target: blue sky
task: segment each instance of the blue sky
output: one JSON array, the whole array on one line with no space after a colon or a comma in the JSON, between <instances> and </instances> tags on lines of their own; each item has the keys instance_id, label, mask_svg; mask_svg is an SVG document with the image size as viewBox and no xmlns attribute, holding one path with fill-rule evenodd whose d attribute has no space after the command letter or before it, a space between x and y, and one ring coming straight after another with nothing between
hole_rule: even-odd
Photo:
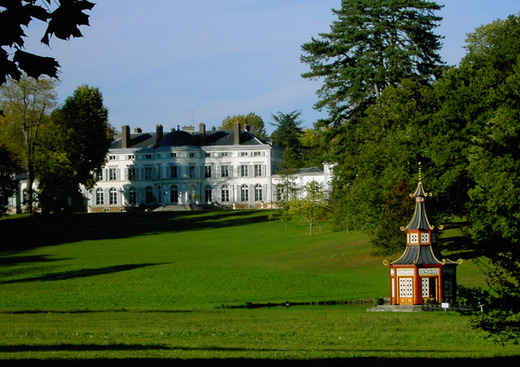
<instances>
[{"instance_id":1,"label":"blue sky","mask_svg":"<svg viewBox=\"0 0 520 367\"><path fill-rule=\"evenodd\" d=\"M82 27L83 38L64 41L52 38L50 49L37 44L42 34L32 35L32 28L26 43L27 51L55 57L61 65L60 82L58 94L61 101L70 96L78 85L85 84L100 88L109 111L109 122L117 129L126 124L152 132L159 123L167 129L204 122L208 127L219 126L225 117L253 112L262 117L270 133L273 113L300 110L304 127L311 127L313 122L325 116L325 112L316 111L312 108L317 99L315 92L321 84L301 78L301 73L309 70L300 61L301 45L322 32L328 32L334 17L330 9L340 7L341 0L156 0L152 1L132 0L93 0L97 4L90 13L90 27ZM463 47L466 35L479 26L520 11L520 2L516 0L438 0L444 7L440 14L444 19L436 32L444 37L441 55L449 65L456 65L465 54Z\"/></svg>"}]
</instances>

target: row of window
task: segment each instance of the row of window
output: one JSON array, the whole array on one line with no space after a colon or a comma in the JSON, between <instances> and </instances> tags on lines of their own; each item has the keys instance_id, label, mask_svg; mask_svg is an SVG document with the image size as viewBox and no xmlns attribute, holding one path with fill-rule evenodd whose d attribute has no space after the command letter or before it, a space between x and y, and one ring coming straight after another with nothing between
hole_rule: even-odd
<instances>
[{"instance_id":1,"label":"row of window","mask_svg":"<svg viewBox=\"0 0 520 367\"><path fill-rule=\"evenodd\" d=\"M94 193L94 204L98 206L105 205L118 205L122 203L119 200L118 190L115 188L108 189L108 197L106 198L105 191L101 188L97 188ZM168 199L163 197L163 192L159 189L154 191L153 187L149 186L145 188L144 204L161 203ZM169 203L175 203L182 202L179 189L177 185L171 185L169 188ZM250 185L242 184L239 190L239 202L250 202ZM129 205L136 205L139 203L137 189L132 187L128 191L126 195L127 201ZM256 184L253 188L254 201L264 201L264 190L261 184ZM223 185L220 190L220 200L223 202L230 202L230 187L227 185ZM204 188L204 201L208 203L213 202L213 188L209 185ZM189 200L194 199L190 197Z\"/></svg>"},{"instance_id":2,"label":"row of window","mask_svg":"<svg viewBox=\"0 0 520 367\"><path fill-rule=\"evenodd\" d=\"M198 178L197 166L171 166L166 167L154 166L141 167L143 168L129 167L126 170L126 179L131 180L143 179L145 180L165 178ZM211 165L205 165L203 174L205 178L218 177L231 177L232 173L232 166L228 165L215 166ZM238 166L238 177L258 177L265 176L265 166L261 164L247 165L246 164ZM106 171L104 179L108 181L113 181L120 180L120 169L115 167L109 167ZM137 173L140 173L139 178Z\"/></svg>"},{"instance_id":3,"label":"row of window","mask_svg":"<svg viewBox=\"0 0 520 367\"><path fill-rule=\"evenodd\" d=\"M148 160L164 158L168 158L185 157L192 158L207 157L205 158L214 157L220 158L223 157L229 157L233 156L233 152L213 152L215 153L205 152L200 153L198 152L171 152L167 153L154 153L138 154L137 159ZM237 152L237 157L256 157L265 156L265 151L254 151L252 152ZM108 157L109 160L134 160L136 156L132 154L128 155L115 155L113 154Z\"/></svg>"}]
</instances>

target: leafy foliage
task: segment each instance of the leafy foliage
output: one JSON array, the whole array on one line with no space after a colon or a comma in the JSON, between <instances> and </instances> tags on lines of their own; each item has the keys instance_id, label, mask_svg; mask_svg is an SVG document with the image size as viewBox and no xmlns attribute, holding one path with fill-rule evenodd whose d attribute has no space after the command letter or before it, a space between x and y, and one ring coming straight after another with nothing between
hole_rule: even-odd
<instances>
[{"instance_id":1,"label":"leafy foliage","mask_svg":"<svg viewBox=\"0 0 520 367\"><path fill-rule=\"evenodd\" d=\"M318 124L311 128L301 129L302 122L300 118L301 112L297 110L287 113L278 112L272 115L273 122L272 125L276 127L271 134L272 145L284 147L283 160L281 167L282 171L289 171L304 167L320 166L323 165L325 148L321 138L323 135Z\"/></svg>"},{"instance_id":2,"label":"leafy foliage","mask_svg":"<svg viewBox=\"0 0 520 367\"><path fill-rule=\"evenodd\" d=\"M84 85L77 88L72 96L66 99L64 105L52 114L52 123L45 132L39 153L39 166L40 198L42 209L46 212L54 211L59 212L65 210L69 207L68 200L78 196L79 185L82 184L89 188L93 187L96 177L105 161L109 146L112 140L113 130L108 123L108 110L103 104L102 94L99 89Z\"/></svg>"},{"instance_id":3,"label":"leafy foliage","mask_svg":"<svg viewBox=\"0 0 520 367\"><path fill-rule=\"evenodd\" d=\"M326 152L328 148L324 139L323 138L324 136L323 131L327 129L327 127L322 125L318 122L314 123L312 128L308 128L304 129L300 139L301 144L304 150L304 167L322 166L325 161Z\"/></svg>"},{"instance_id":4,"label":"leafy foliage","mask_svg":"<svg viewBox=\"0 0 520 367\"><path fill-rule=\"evenodd\" d=\"M412 189L404 180L400 180L381 205L382 214L379 223L374 232L372 243L374 249L377 254L391 255L403 250L403 237L400 228L395 225L395 218L411 218L413 211L413 201L410 196Z\"/></svg>"},{"instance_id":5,"label":"leafy foliage","mask_svg":"<svg viewBox=\"0 0 520 367\"><path fill-rule=\"evenodd\" d=\"M435 191L433 200L428 200L428 213L438 225L450 215L464 216L470 224L468 234L476 251L490 260L486 272L490 287L483 313L475 318L475 325L488 332L499 341L519 342L520 318L520 259L520 144L520 47L516 39L520 32L520 22L518 16L511 16L506 20L500 20L480 28L468 37L468 53L459 66L446 71L438 81L430 85L414 78L401 80L400 85L387 87L373 103L346 122L329 130L330 152L338 163L333 201L345 204L333 206L345 210L348 221L372 235L372 243L379 253L390 253L397 248L399 221L407 220L406 208L396 203L405 203L405 189L417 181L414 174L418 162L422 162L428 187Z\"/></svg>"},{"instance_id":6,"label":"leafy foliage","mask_svg":"<svg viewBox=\"0 0 520 367\"><path fill-rule=\"evenodd\" d=\"M322 223L326 222L327 218L326 194L322 185L315 181L311 181L303 187L303 192L301 197L296 196L292 196L287 203L288 208L287 212L291 217L295 216L301 218L309 224L309 235L313 236L313 226L317 224L320 226Z\"/></svg>"},{"instance_id":7,"label":"leafy foliage","mask_svg":"<svg viewBox=\"0 0 520 367\"><path fill-rule=\"evenodd\" d=\"M398 183L402 182L409 186L416 182L417 162L422 162L427 172L429 167L434 166L434 153L426 136L432 136L433 122L432 117L439 107L435 91L431 84L442 74L443 66L438 52L441 38L433 32L441 18L434 13L442 8L433 2L420 0L378 1L342 0L340 10L332 10L339 18L331 25L329 33L323 33L302 46L302 61L309 65L310 71L303 74L304 78L323 79L323 85L318 92L319 100L315 108L326 108L329 113L329 120L320 122L321 146L328 148L324 160L334 164L333 216L337 228L356 228L371 233L373 242L382 253L392 252L397 246L397 230L406 222L405 212L386 214L388 199L396 195Z\"/></svg>"},{"instance_id":8,"label":"leafy foliage","mask_svg":"<svg viewBox=\"0 0 520 367\"><path fill-rule=\"evenodd\" d=\"M7 83L0 85L0 101L1 107L4 112L4 117L0 117L0 138L16 162L25 169L27 176L27 184L26 203L28 212L31 213L33 209L33 183L35 179L37 167L36 160L36 152L42 131L46 128L50 113L55 106L57 97L55 92L56 80L48 78L37 79L25 76L16 81L10 78Z\"/></svg>"},{"instance_id":9,"label":"leafy foliage","mask_svg":"<svg viewBox=\"0 0 520 367\"><path fill-rule=\"evenodd\" d=\"M301 111L295 110L289 113L283 113L279 111L277 114L272 114L272 118L275 122L271 124L276 127L271 136L274 145L282 147L291 147L298 146L302 132L301 124L302 122L300 119Z\"/></svg>"},{"instance_id":10,"label":"leafy foliage","mask_svg":"<svg viewBox=\"0 0 520 367\"><path fill-rule=\"evenodd\" d=\"M277 114L272 114L272 118L275 122L271 124L277 128L271 133L271 137L273 145L283 147L284 149L284 155L282 165L284 169L290 169L301 168L303 165L303 147L300 140L303 133L301 126L301 120L299 119L301 112L296 110L289 113L278 112Z\"/></svg>"},{"instance_id":11,"label":"leafy foliage","mask_svg":"<svg viewBox=\"0 0 520 367\"><path fill-rule=\"evenodd\" d=\"M435 88L409 80L404 80L400 87L388 87L373 106L365 111L358 126L346 125L342 126L344 133L333 137L331 147L338 158L338 162L335 168L334 187L332 197L334 217L338 228L345 227L360 229L371 234L372 243L378 253L390 254L403 245L403 235L398 229L407 223L411 216L413 207L409 202L409 196L417 182L418 163L421 162L427 179L427 187L437 190L435 197L428 201L428 214L436 221L445 220L446 215L453 212L451 205L462 197L452 176L456 175L459 159L439 160L443 156L438 152L448 148L449 144L439 145L431 143L438 131L445 130L443 123L436 120L436 112L439 108ZM456 155L460 152L453 147L453 151L444 153Z\"/></svg>"},{"instance_id":12,"label":"leafy foliage","mask_svg":"<svg viewBox=\"0 0 520 367\"><path fill-rule=\"evenodd\" d=\"M246 128L254 135L262 139L266 139L267 135L264 122L262 118L254 113L249 113L246 115L240 115L228 116L222 121L221 130L233 130L234 124L238 122L242 126Z\"/></svg>"},{"instance_id":13,"label":"leafy foliage","mask_svg":"<svg viewBox=\"0 0 520 367\"><path fill-rule=\"evenodd\" d=\"M491 290L486 296L485 312L475 320L475 325L489 332L498 340L520 342L520 247L520 108L518 104L520 97L520 18L514 15L479 28L468 36L467 54L459 65L441 73L441 65L437 53L440 39L431 32L440 19L432 14L441 7L431 2L410 0L390 1L343 0L341 9L334 11L338 18L331 26L331 31L304 45L302 60L309 64L311 70L302 76L309 78L322 78L324 82L318 93L320 99L316 108L328 108L331 128L323 131L329 147L328 160L336 164L333 197L334 217L344 219L347 225L370 233L377 253L390 253L398 247L398 229L406 219L405 192L417 180L414 176L418 162L422 162L428 187L435 190L434 200L428 201L428 213L436 223L452 215L464 216L470 223L469 234L477 251L489 259L487 275Z\"/></svg>"},{"instance_id":14,"label":"leafy foliage","mask_svg":"<svg viewBox=\"0 0 520 367\"><path fill-rule=\"evenodd\" d=\"M475 313L472 323L474 327L487 331L490 338L497 342L504 343L511 342L514 344L520 344L520 308L519 304L520 296L520 270L519 262L516 254L510 253L500 253L499 256L494 256L492 261L485 268L489 289L485 294L481 302L483 309L483 313Z\"/></svg>"},{"instance_id":15,"label":"leafy foliage","mask_svg":"<svg viewBox=\"0 0 520 367\"><path fill-rule=\"evenodd\" d=\"M509 340L516 343L520 343L520 295L518 291L520 283L520 191L520 108L518 104L520 81L520 47L516 38L520 33L520 17L511 15L505 20L499 20L479 28L468 37L468 52L462 62L457 77L462 90L471 88L473 98L469 108L461 108L471 137L469 144L467 172L473 183L468 192L469 200L468 204L469 218L472 225L470 234L478 250L490 259L491 265L486 269L491 290L485 314L476 322L477 326L489 332L501 341Z\"/></svg>"},{"instance_id":16,"label":"leafy foliage","mask_svg":"<svg viewBox=\"0 0 520 367\"><path fill-rule=\"evenodd\" d=\"M39 56L22 50L25 44L24 39L26 35L24 29L28 27L33 20L37 20L47 23L47 27L41 39L42 44L50 45L50 37L54 36L60 39L67 40L71 37L83 37L78 26L89 25L88 16L85 11L92 9L95 4L85 0L2 0L0 6L0 85L6 82L7 76L19 81L24 72L27 76L38 78L42 75L57 78L59 65L55 58Z\"/></svg>"}]
</instances>

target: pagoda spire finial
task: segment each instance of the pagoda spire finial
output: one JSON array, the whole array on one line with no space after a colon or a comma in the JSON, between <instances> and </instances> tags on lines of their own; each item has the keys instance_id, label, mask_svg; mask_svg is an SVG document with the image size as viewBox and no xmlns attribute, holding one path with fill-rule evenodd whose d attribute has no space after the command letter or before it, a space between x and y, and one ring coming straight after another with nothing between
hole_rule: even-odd
<instances>
[{"instance_id":1,"label":"pagoda spire finial","mask_svg":"<svg viewBox=\"0 0 520 367\"><path fill-rule=\"evenodd\" d=\"M418 180L417 187L414 193L410 193L410 197L417 197L419 196L424 197L428 196L428 193L425 192L423 187L422 180L422 162L418 162ZM430 192L429 194L431 196L432 196Z\"/></svg>"},{"instance_id":2,"label":"pagoda spire finial","mask_svg":"<svg viewBox=\"0 0 520 367\"><path fill-rule=\"evenodd\" d=\"M428 195L432 197L431 193L429 194L426 193L423 187L422 178L422 171L421 162L419 162L418 175L418 180L417 187L414 193L409 196L415 198L415 211L411 221L405 228L405 230L416 229L426 229L431 230L434 228L430 224L427 217L425 207L425 199Z\"/></svg>"}]
</instances>

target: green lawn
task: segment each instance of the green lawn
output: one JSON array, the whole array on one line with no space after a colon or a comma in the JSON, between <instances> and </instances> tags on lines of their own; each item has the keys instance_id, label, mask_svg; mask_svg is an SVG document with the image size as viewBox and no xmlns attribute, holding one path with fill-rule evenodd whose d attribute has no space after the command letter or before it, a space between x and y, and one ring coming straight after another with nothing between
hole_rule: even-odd
<instances>
[{"instance_id":1,"label":"green lawn","mask_svg":"<svg viewBox=\"0 0 520 367\"><path fill-rule=\"evenodd\" d=\"M219 213L187 216L144 213L156 217L155 227L162 221L165 230L154 229L151 233L136 233L126 236L123 228L115 235L105 228L106 236L100 233L89 236L101 238L83 240L80 234L74 242L54 244L52 239L47 240L50 244L11 254L2 258L0 310L90 310L135 309L172 310L212 309L217 306L243 304L247 302L302 302L382 297L386 295L388 282L382 260L368 255L366 239L358 234L349 234L327 230L310 237L304 227L294 223L286 224L277 220L268 221L266 212L234 212L229 214ZM123 219L138 225L143 215L99 214L106 223L116 216L116 222L123 220L120 226L129 226ZM87 234L91 229L85 222L94 217L82 215L76 219ZM45 232L57 230L57 223L45 224ZM67 223L69 229L74 223Z\"/></svg>"},{"instance_id":2,"label":"green lawn","mask_svg":"<svg viewBox=\"0 0 520 367\"><path fill-rule=\"evenodd\" d=\"M0 252L0 359L177 358L193 360L219 358L301 359L348 358L472 358L515 357L520 354L518 347L496 345L487 341L483 334L468 325L469 319L454 313L383 314L365 312L368 306L320 305L242 309L231 308L249 303L258 304L290 302L316 304L326 301L344 301L388 297L388 273L380 258L372 256L365 236L355 232L334 232L327 226L310 238L307 225L294 221L286 223L269 217L270 211L237 211L192 214L180 213L141 213L85 214L46 218L17 217L0 220L2 237L16 239L2 242ZM459 283L466 285L483 284L483 277L470 259L457 268Z\"/></svg>"}]
</instances>

